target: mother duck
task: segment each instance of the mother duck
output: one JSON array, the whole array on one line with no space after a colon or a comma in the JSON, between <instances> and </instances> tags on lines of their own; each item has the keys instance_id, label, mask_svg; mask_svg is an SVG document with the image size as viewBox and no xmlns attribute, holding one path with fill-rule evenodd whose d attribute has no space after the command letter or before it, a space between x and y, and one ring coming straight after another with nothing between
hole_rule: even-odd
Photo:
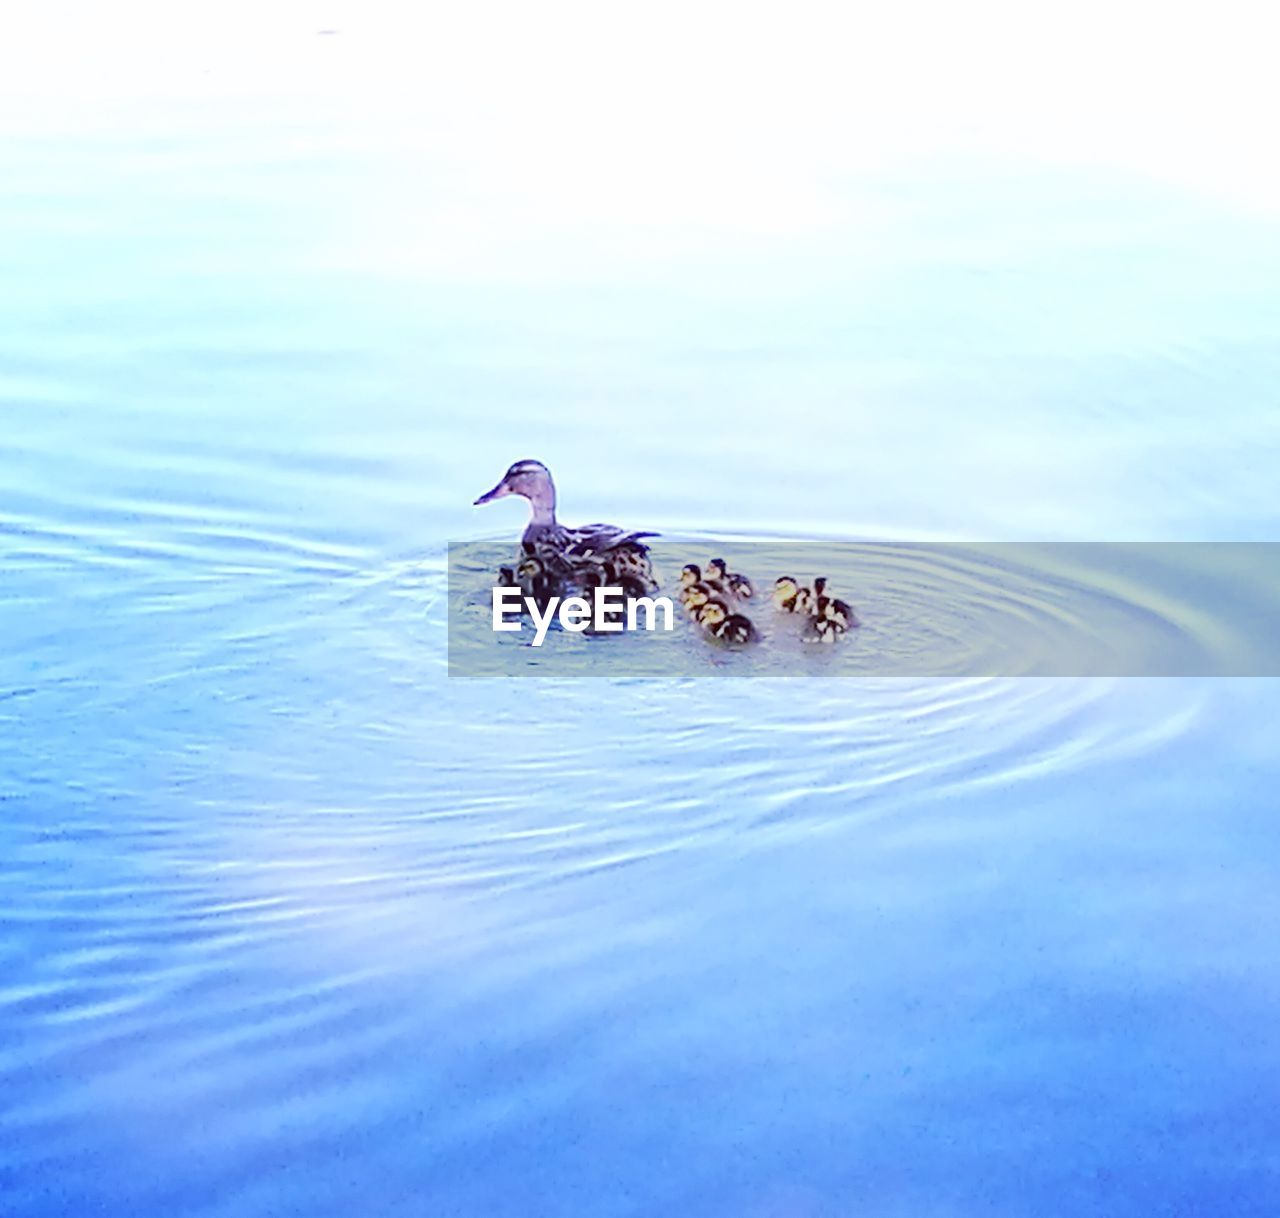
<instances>
[{"instance_id":1,"label":"mother duck","mask_svg":"<svg viewBox=\"0 0 1280 1218\"><path fill-rule=\"evenodd\" d=\"M582 588L607 584L638 585L636 591L656 591L648 550L641 539L658 535L652 532L629 532L610 524L596 523L574 528L562 525L555 519L556 491L549 469L540 461L528 459L512 463L497 485L474 501L478 506L512 494L526 498L531 506L531 518L522 535L523 554L537 557L560 586Z\"/></svg>"}]
</instances>

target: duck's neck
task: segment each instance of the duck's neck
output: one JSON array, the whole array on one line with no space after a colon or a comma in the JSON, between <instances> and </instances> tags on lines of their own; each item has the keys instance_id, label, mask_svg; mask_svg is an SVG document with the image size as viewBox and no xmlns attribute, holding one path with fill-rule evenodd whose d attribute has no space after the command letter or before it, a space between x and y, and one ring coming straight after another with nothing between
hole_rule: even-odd
<instances>
[{"instance_id":1,"label":"duck's neck","mask_svg":"<svg viewBox=\"0 0 1280 1218\"><path fill-rule=\"evenodd\" d=\"M548 477L544 485L539 486L528 496L532 512L530 526L538 529L554 527L556 523L555 513L556 497L554 485Z\"/></svg>"}]
</instances>

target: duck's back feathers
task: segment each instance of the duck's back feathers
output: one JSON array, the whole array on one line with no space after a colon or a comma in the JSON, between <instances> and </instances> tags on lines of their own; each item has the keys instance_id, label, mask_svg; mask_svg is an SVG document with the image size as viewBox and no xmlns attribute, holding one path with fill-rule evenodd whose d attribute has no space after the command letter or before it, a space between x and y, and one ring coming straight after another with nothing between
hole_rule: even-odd
<instances>
[{"instance_id":1,"label":"duck's back feathers","mask_svg":"<svg viewBox=\"0 0 1280 1218\"><path fill-rule=\"evenodd\" d=\"M647 593L656 591L657 585L653 578L648 548L641 539L658 535L643 531L628 531L609 524L598 523L576 528L559 525L531 525L525 531L521 545L526 553L537 554L565 594L573 594L580 588L615 584L623 577L639 582Z\"/></svg>"},{"instance_id":2,"label":"duck's back feathers","mask_svg":"<svg viewBox=\"0 0 1280 1218\"><path fill-rule=\"evenodd\" d=\"M648 549L641 539L658 536L654 531L627 531L617 526L603 523L595 523L575 528L564 528L567 553L573 556L586 556L619 549L636 549L647 555Z\"/></svg>"}]
</instances>

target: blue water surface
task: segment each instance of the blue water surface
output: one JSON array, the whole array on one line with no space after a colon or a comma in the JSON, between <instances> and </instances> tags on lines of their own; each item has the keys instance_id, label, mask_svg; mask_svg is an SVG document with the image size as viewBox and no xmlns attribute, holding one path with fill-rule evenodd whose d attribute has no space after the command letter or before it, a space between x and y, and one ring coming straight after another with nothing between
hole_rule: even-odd
<instances>
[{"instance_id":1,"label":"blue water surface","mask_svg":"<svg viewBox=\"0 0 1280 1218\"><path fill-rule=\"evenodd\" d=\"M1276 683L1263 680L458 680L446 676L446 543L519 534L522 504L470 505L516 457L539 456L557 473L564 516L694 536L1073 541L1276 540L1279 452L1280 210L1239 123L1262 121L1244 69L1191 96L1162 59L1143 92L1116 38L1145 49L1146 24L1112 26L1060 69L1056 39L1011 59L983 33L879 16L859 35L798 20L779 31L659 13L626 30L598 17L425 18L400 9L239 11L188 28L161 9L47 19L6 39L0 332L0 1213L14 1218L332 1215L865 1217L1275 1215L1280 1207L1280 913ZM1168 15L1169 54L1192 63L1206 44ZM1187 116L1210 93L1225 110L1201 125Z\"/></svg>"}]
</instances>

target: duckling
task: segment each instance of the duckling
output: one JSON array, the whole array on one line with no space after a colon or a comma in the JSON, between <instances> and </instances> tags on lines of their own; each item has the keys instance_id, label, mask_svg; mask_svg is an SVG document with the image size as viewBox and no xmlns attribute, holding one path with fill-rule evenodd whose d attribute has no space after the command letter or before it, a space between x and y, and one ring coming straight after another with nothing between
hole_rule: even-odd
<instances>
[{"instance_id":1,"label":"duckling","mask_svg":"<svg viewBox=\"0 0 1280 1218\"><path fill-rule=\"evenodd\" d=\"M498 577L499 577L499 587L518 587L519 583L512 568L504 565L499 567Z\"/></svg>"},{"instance_id":2,"label":"duckling","mask_svg":"<svg viewBox=\"0 0 1280 1218\"><path fill-rule=\"evenodd\" d=\"M698 582L687 587L681 594L681 599L684 607L692 613L704 605L714 597L714 590L704 583Z\"/></svg>"},{"instance_id":3,"label":"duckling","mask_svg":"<svg viewBox=\"0 0 1280 1218\"><path fill-rule=\"evenodd\" d=\"M607 568L602 581L598 586L621 589L624 604L604 611L604 621L608 623L626 623L626 603L635 599L648 596L651 589L644 578L636 574L617 572ZM594 633L594 624L587 629Z\"/></svg>"},{"instance_id":4,"label":"duckling","mask_svg":"<svg viewBox=\"0 0 1280 1218\"><path fill-rule=\"evenodd\" d=\"M713 634L718 640L731 645L747 644L757 640L758 635L749 619L742 614L732 613L714 629Z\"/></svg>"},{"instance_id":5,"label":"duckling","mask_svg":"<svg viewBox=\"0 0 1280 1218\"><path fill-rule=\"evenodd\" d=\"M753 588L748 578L738 573L729 572L723 559L715 558L708 563L708 580L721 584L733 595L742 599L750 599L753 594Z\"/></svg>"},{"instance_id":6,"label":"duckling","mask_svg":"<svg viewBox=\"0 0 1280 1218\"><path fill-rule=\"evenodd\" d=\"M729 595L727 588L720 576L723 572L722 562L718 573L715 569L717 560L713 560L705 572L696 564L688 564L682 570L682 584L686 587L690 587L696 584L704 585L711 591L712 595L723 597Z\"/></svg>"},{"instance_id":7,"label":"duckling","mask_svg":"<svg viewBox=\"0 0 1280 1218\"><path fill-rule=\"evenodd\" d=\"M754 627L748 618L741 614L731 612L726 604L719 600L711 600L697 610L696 619L700 625L719 641L731 644L743 644L755 641L758 637Z\"/></svg>"},{"instance_id":8,"label":"duckling","mask_svg":"<svg viewBox=\"0 0 1280 1218\"><path fill-rule=\"evenodd\" d=\"M626 596L639 596L648 595L649 587L645 579L625 564L617 563L616 558L603 562L600 566L586 569L578 573L576 588L579 593L588 597L598 588L623 588ZM626 591L634 587L636 591Z\"/></svg>"},{"instance_id":9,"label":"duckling","mask_svg":"<svg viewBox=\"0 0 1280 1218\"><path fill-rule=\"evenodd\" d=\"M546 570L545 565L541 559L531 554L526 554L517 566L515 574L524 597L533 599L540 609L544 609L556 593L553 580Z\"/></svg>"},{"instance_id":10,"label":"duckling","mask_svg":"<svg viewBox=\"0 0 1280 1218\"><path fill-rule=\"evenodd\" d=\"M845 632L845 627L833 618L821 616L812 618L807 626L803 637L805 642L813 642L825 644L835 644Z\"/></svg>"},{"instance_id":11,"label":"duckling","mask_svg":"<svg viewBox=\"0 0 1280 1218\"><path fill-rule=\"evenodd\" d=\"M817 598L813 614L805 626L802 637L806 642L834 643L851 628L858 627L860 623L850 606L842 600L822 595Z\"/></svg>"},{"instance_id":12,"label":"duckling","mask_svg":"<svg viewBox=\"0 0 1280 1218\"><path fill-rule=\"evenodd\" d=\"M807 614L813 610L813 592L806 586L798 585L794 577L784 576L775 581L773 600L775 607L784 612Z\"/></svg>"},{"instance_id":13,"label":"duckling","mask_svg":"<svg viewBox=\"0 0 1280 1218\"><path fill-rule=\"evenodd\" d=\"M694 621L711 632L730 616L730 609L723 601L716 599L708 599L702 604L696 607L693 612Z\"/></svg>"},{"instance_id":14,"label":"duckling","mask_svg":"<svg viewBox=\"0 0 1280 1218\"><path fill-rule=\"evenodd\" d=\"M823 615L825 619L836 623L843 629L856 628L862 624L851 606L846 602L838 598L822 598L828 601L824 608Z\"/></svg>"},{"instance_id":15,"label":"duckling","mask_svg":"<svg viewBox=\"0 0 1280 1218\"><path fill-rule=\"evenodd\" d=\"M680 579L680 598L686 609L693 611L717 593L718 589L704 580L701 568L696 564L686 564L682 569Z\"/></svg>"}]
</instances>

